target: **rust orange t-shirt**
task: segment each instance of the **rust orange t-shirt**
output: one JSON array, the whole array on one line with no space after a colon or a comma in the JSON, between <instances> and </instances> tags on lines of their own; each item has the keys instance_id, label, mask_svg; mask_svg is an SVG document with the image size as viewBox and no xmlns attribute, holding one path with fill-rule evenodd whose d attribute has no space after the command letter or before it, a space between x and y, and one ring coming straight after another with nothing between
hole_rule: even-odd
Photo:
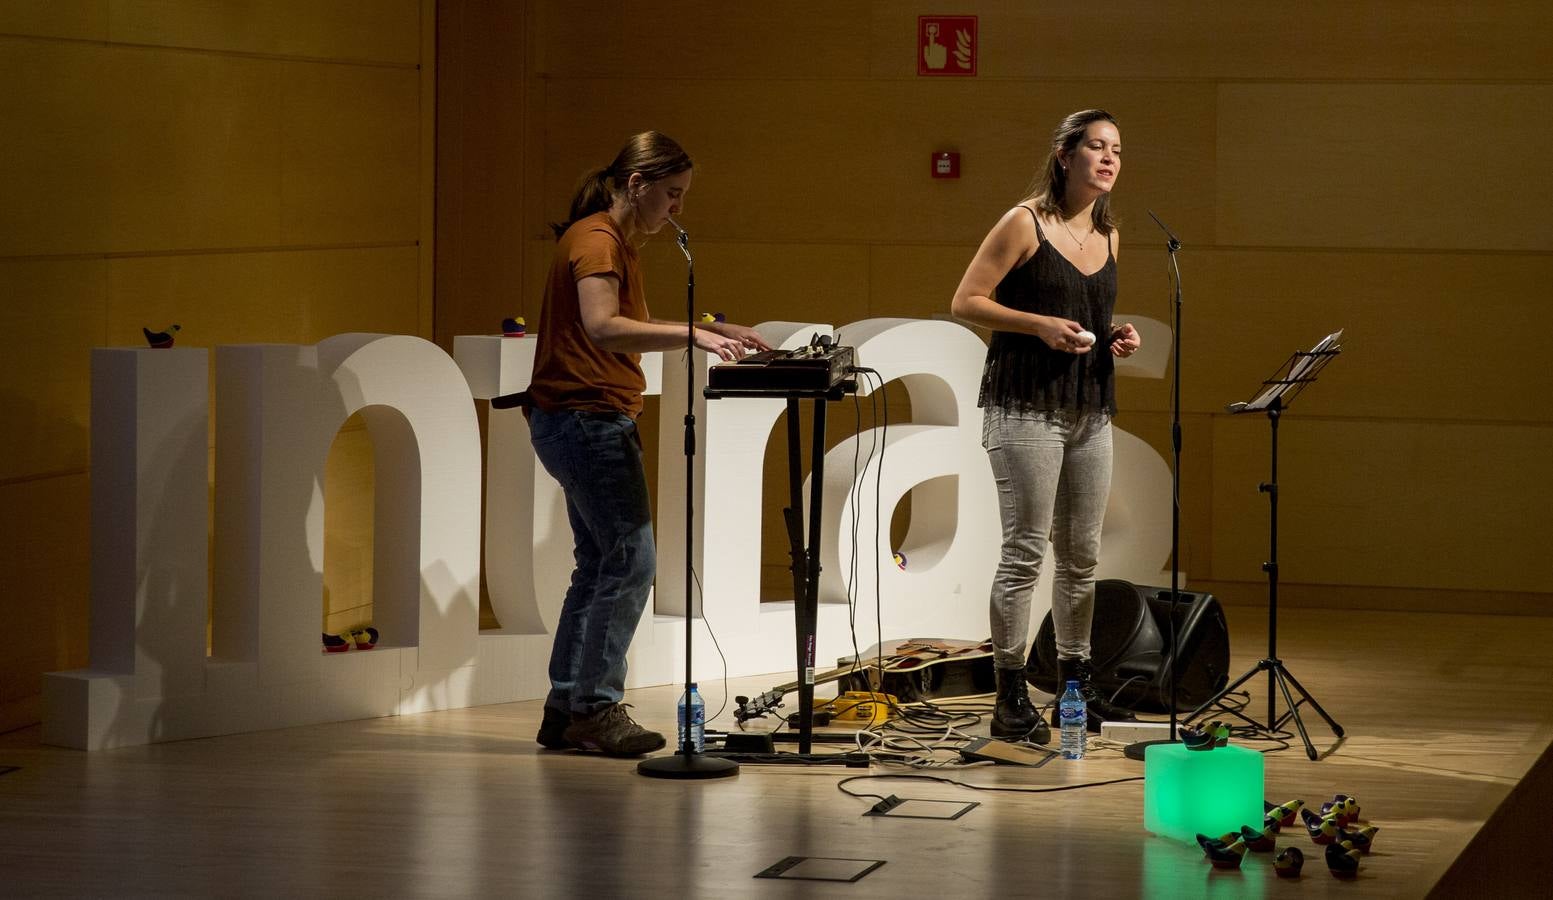
<instances>
[{"instance_id":1,"label":"rust orange t-shirt","mask_svg":"<svg viewBox=\"0 0 1553 900\"><path fill-rule=\"evenodd\" d=\"M581 321L577 281L593 275L613 274L619 283L619 315L639 321L648 321L649 315L643 292L637 251L625 239L607 212L600 212L574 222L559 240L546 289L537 338L536 357L529 394L534 405L545 410L568 409L623 413L635 419L642 412L645 383L638 354L606 351L590 341Z\"/></svg>"}]
</instances>

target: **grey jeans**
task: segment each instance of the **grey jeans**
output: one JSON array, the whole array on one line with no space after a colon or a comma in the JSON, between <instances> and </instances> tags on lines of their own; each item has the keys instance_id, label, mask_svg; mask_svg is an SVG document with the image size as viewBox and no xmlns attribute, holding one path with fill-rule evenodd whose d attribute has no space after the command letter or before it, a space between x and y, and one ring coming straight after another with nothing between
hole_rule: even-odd
<instances>
[{"instance_id":1,"label":"grey jeans","mask_svg":"<svg viewBox=\"0 0 1553 900\"><path fill-rule=\"evenodd\" d=\"M1025 412L989 406L984 412L983 437L998 491L1003 537L1001 554L991 591L990 614L995 666L1002 668L1024 668L1030 619L1030 601L1049 542L1056 555L1052 602L1052 611L1058 657L1088 659L1095 590L1094 583L1112 471L1112 433L1109 415L1056 412Z\"/></svg>"}]
</instances>

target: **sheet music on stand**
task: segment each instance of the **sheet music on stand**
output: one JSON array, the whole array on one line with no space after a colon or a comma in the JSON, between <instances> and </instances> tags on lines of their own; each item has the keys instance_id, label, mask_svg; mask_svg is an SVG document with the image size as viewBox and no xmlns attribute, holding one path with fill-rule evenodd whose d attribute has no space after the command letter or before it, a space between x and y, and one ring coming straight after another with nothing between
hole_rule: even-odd
<instances>
[{"instance_id":1,"label":"sheet music on stand","mask_svg":"<svg viewBox=\"0 0 1553 900\"><path fill-rule=\"evenodd\" d=\"M1278 402L1280 407L1287 406L1306 384L1310 383L1332 358L1341 352L1342 328L1320 339L1309 351L1296 352L1274 377L1263 382L1265 388L1251 401L1230 403L1227 407L1228 412L1234 414L1266 410Z\"/></svg>"}]
</instances>

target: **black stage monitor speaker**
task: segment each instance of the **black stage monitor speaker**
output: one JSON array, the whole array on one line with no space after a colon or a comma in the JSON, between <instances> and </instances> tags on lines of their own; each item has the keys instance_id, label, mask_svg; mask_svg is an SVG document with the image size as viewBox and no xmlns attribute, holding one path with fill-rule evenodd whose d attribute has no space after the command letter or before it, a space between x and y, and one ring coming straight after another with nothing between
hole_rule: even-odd
<instances>
[{"instance_id":1,"label":"black stage monitor speaker","mask_svg":"<svg viewBox=\"0 0 1553 900\"><path fill-rule=\"evenodd\" d=\"M1091 659L1095 690L1121 707L1140 712L1169 713L1169 659L1171 592L1168 587L1139 586L1117 578L1097 581L1091 640ZM1229 637L1222 607L1212 595L1181 590L1176 608L1176 636L1180 648L1175 701L1179 712L1191 711L1214 696L1229 682ZM1026 676L1031 685L1049 693L1057 692L1057 658L1052 617L1047 613L1029 653Z\"/></svg>"}]
</instances>

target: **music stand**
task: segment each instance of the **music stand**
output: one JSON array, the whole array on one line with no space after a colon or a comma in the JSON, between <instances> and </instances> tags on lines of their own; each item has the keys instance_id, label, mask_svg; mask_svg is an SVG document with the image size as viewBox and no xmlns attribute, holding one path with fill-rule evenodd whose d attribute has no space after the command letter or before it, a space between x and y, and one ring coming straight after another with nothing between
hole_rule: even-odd
<instances>
[{"instance_id":1,"label":"music stand","mask_svg":"<svg viewBox=\"0 0 1553 900\"><path fill-rule=\"evenodd\" d=\"M1268 495L1270 507L1270 559L1261 566L1268 578L1269 616L1267 656L1187 716L1189 723L1260 672L1268 673L1268 711L1265 725L1236 709L1225 707L1225 712L1242 720L1269 738L1274 737L1291 718L1311 760L1319 759L1290 690L1291 685L1320 715L1339 739L1345 732L1289 671L1277 654L1277 590L1279 577L1277 557L1278 490L1277 477L1277 443L1279 418L1294 400L1340 352L1342 331L1338 330L1322 339L1309 351L1294 352L1272 378L1264 381L1262 390L1250 401L1233 403L1227 409L1232 414L1266 412L1271 428L1271 479L1259 485L1259 491ZM1280 691L1288 708L1281 717L1276 714L1276 697Z\"/></svg>"}]
</instances>

